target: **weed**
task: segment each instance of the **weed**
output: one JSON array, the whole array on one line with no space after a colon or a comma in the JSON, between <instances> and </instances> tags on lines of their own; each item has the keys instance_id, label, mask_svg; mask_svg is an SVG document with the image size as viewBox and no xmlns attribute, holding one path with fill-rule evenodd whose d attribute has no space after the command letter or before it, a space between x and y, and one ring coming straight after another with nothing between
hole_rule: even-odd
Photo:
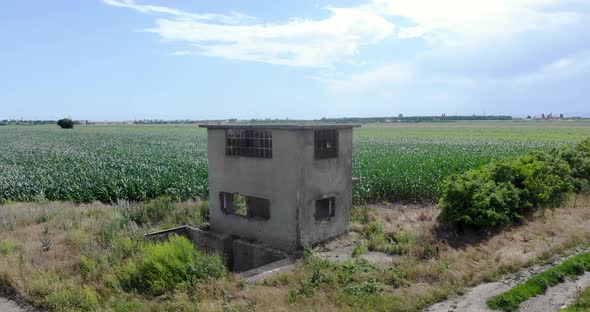
<instances>
[{"instance_id":1,"label":"weed","mask_svg":"<svg viewBox=\"0 0 590 312\"><path fill-rule=\"evenodd\" d=\"M220 256L216 255L208 255L195 249L192 243L184 237L173 235L166 241L161 243L149 244L142 248L136 256L118 269L119 282L125 291L135 291L146 294L159 295L167 291L172 290L184 284L193 285L201 280L216 279L226 275L226 269Z\"/></svg>"},{"instance_id":2,"label":"weed","mask_svg":"<svg viewBox=\"0 0 590 312\"><path fill-rule=\"evenodd\" d=\"M41 251L43 252L49 252L53 244L53 239L50 238L48 226L46 224L42 233L41 240L40 238L41 247Z\"/></svg>"},{"instance_id":3,"label":"weed","mask_svg":"<svg viewBox=\"0 0 590 312\"><path fill-rule=\"evenodd\" d=\"M9 255L16 250L17 247L15 242L13 240L9 239L5 239L1 241L0 242L0 254L5 256Z\"/></svg>"}]
</instances>

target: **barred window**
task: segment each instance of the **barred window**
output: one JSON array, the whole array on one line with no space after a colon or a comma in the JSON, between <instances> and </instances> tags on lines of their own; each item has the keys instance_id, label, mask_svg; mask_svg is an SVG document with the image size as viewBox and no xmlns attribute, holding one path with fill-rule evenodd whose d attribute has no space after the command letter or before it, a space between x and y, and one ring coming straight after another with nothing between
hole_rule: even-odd
<instances>
[{"instance_id":1,"label":"barred window","mask_svg":"<svg viewBox=\"0 0 590 312\"><path fill-rule=\"evenodd\" d=\"M260 129L254 129L236 128L234 129L226 129L226 155L233 156L241 156L261 158L272 158L272 133L270 130Z\"/></svg>"},{"instance_id":2,"label":"barred window","mask_svg":"<svg viewBox=\"0 0 590 312\"><path fill-rule=\"evenodd\" d=\"M314 149L315 159L338 158L338 133L337 129L321 129L314 131Z\"/></svg>"}]
</instances>

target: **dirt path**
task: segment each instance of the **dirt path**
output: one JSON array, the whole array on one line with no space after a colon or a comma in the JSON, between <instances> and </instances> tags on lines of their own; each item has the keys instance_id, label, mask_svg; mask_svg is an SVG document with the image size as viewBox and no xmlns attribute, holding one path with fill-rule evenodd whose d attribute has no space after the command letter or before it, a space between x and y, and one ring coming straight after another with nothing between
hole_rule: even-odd
<instances>
[{"instance_id":1,"label":"dirt path","mask_svg":"<svg viewBox=\"0 0 590 312\"><path fill-rule=\"evenodd\" d=\"M561 257L549 264L545 265L538 265L523 270L518 273L510 275L498 282L485 283L477 286L467 291L464 295L438 303L426 309L427 312L468 311L495 312L486 306L486 300L505 291L518 284L525 281L531 277L559 264L569 257L579 253L589 251L589 248L578 250L570 256ZM546 294L534 297L522 303L519 311L524 312L549 311L558 311L560 307L573 303L577 297L579 291L590 286L590 271L573 281L568 280L549 289Z\"/></svg>"}]
</instances>

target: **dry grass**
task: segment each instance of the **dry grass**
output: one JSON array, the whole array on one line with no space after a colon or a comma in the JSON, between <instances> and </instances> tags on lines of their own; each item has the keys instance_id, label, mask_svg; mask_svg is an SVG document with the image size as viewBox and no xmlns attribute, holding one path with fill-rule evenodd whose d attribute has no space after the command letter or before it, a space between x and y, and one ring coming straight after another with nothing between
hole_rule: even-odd
<instances>
[{"instance_id":1,"label":"dry grass","mask_svg":"<svg viewBox=\"0 0 590 312\"><path fill-rule=\"evenodd\" d=\"M284 293L309 279L310 271L316 264L304 263L297 271L273 278L266 286L249 287L240 292L240 300L233 303L244 310L244 301L256 307L256 311L285 310L308 310L319 311L362 310L417 311L433 303L462 292L464 288L498 278L502 275L544 259L570 248L590 243L590 195L573 197L564 208L544 211L523 225L495 234L467 233L459 234L449 230L439 228L436 219L439 212L435 206L424 207L396 205L362 208L369 209L368 220L381 222L384 226L384 232L393 234L408 231L417 238L416 244L433 246L437 254L425 259L411 253L394 256L392 263L381 265L374 274L369 274L365 278L375 278L383 285L384 291L376 296L348 296L349 300L343 304L340 300L340 289L344 286L333 283L328 287L315 289L314 294L291 303L286 300ZM356 221L351 227L360 232L365 225ZM336 269L326 264L322 272L327 275Z\"/></svg>"},{"instance_id":2,"label":"dry grass","mask_svg":"<svg viewBox=\"0 0 590 312\"><path fill-rule=\"evenodd\" d=\"M569 248L590 242L590 196L576 196L569 201L565 208L545 211L521 226L494 234L465 233L459 234L437 227L436 219L439 210L435 207L393 205L377 207L357 208L352 228L360 234L371 222L381 222L385 234L409 233L416 239L408 244L408 251L394 255L391 263L369 265L359 261L342 264L325 261L316 257L306 258L293 272L278 275L259 285L244 285L240 279L233 276L193 288L183 289L158 297L146 297L114 290L109 283L114 277L113 263L127 259L133 251L127 251L124 243L163 224L136 225L127 221L110 236L108 229L124 220L121 208L96 203L79 205L68 203L18 203L0 206L0 285L9 285L21 298L38 305L48 307L48 296L65 289L88 289L91 301L93 293L99 299L93 309L112 311L160 311L164 310L185 311L346 311L369 310L394 311L416 311L432 303L461 292L466 287L490 280ZM96 272L81 274L80 259L82 254L98 261ZM175 203L171 209L182 212L177 216L185 218L197 203ZM49 252L42 252L40 241L46 225L53 243ZM353 233L343 241L350 243L362 235ZM428 245L434 252L425 256L419 250ZM374 282L378 290L361 288ZM359 213L363 208L367 214Z\"/></svg>"}]
</instances>

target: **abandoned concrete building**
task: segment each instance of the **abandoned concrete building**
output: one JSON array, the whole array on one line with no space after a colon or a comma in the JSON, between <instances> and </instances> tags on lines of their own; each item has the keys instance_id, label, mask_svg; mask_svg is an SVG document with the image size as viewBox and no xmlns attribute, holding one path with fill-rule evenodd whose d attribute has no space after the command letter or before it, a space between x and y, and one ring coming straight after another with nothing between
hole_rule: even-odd
<instances>
[{"instance_id":1,"label":"abandoned concrete building","mask_svg":"<svg viewBox=\"0 0 590 312\"><path fill-rule=\"evenodd\" d=\"M285 250L292 250L311 245L342 234L348 231L352 198L352 138L354 125L203 125L208 131L209 193L210 226L215 231L232 234Z\"/></svg>"},{"instance_id":2,"label":"abandoned concrete building","mask_svg":"<svg viewBox=\"0 0 590 312\"><path fill-rule=\"evenodd\" d=\"M145 235L151 240L162 240L173 234L187 236L199 250L223 255L228 268L250 281L255 281L293 266L294 251L348 232L352 199L352 135L353 125L203 125L208 131L209 193L209 225L204 227L182 226Z\"/></svg>"}]
</instances>

